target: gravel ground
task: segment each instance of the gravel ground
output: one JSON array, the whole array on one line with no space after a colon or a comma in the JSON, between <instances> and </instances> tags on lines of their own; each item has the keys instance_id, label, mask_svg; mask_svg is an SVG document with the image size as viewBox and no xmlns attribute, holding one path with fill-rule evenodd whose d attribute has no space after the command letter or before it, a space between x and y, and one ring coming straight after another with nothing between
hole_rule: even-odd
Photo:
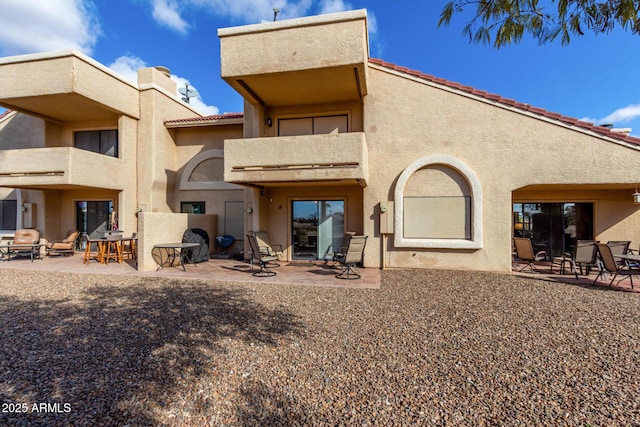
<instances>
[{"instance_id":1,"label":"gravel ground","mask_svg":"<svg viewBox=\"0 0 640 427\"><path fill-rule=\"evenodd\" d=\"M383 272L380 291L277 285L239 284L132 277L58 274L1 270L0 275L0 425L73 425L77 426L144 425L242 426L249 425L399 425L495 425L640 426L640 298L637 294L563 284L499 274L412 270Z\"/></svg>"}]
</instances>

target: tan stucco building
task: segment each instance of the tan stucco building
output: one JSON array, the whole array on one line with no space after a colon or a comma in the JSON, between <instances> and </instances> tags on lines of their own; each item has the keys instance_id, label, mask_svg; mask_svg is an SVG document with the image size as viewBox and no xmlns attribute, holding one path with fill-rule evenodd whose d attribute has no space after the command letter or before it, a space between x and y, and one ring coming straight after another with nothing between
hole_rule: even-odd
<instances>
[{"instance_id":1,"label":"tan stucco building","mask_svg":"<svg viewBox=\"0 0 640 427\"><path fill-rule=\"evenodd\" d=\"M640 242L640 213L632 201L640 159L639 139L369 57L366 11L355 11L221 29L221 77L245 99L244 113L202 117L175 96L176 86L161 67L140 70L137 84L128 83L102 65L74 51L0 58L0 105L13 110L0 117L0 183L7 206L16 208L16 227L29 226L40 229L45 238L55 239L67 229L83 227L88 234L113 226L103 215L114 208L120 229L139 233L140 269L156 268L150 255L154 243L179 240L187 226L204 228L212 237L229 233L238 239L230 251L238 252L244 247L243 236L255 230L268 230L272 242L282 243L286 260L323 258L330 246L338 246L346 230L369 236L363 264L368 267L429 268L510 271L513 234L530 236L536 247L556 256L570 250L577 239L630 240L636 248Z\"/></svg>"}]
</instances>

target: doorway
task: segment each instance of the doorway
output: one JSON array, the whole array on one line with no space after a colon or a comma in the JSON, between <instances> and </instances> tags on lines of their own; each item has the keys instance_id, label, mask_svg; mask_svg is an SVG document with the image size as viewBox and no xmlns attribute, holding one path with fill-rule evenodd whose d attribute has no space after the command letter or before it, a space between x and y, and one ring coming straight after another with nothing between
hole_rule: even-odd
<instances>
[{"instance_id":1,"label":"doorway","mask_svg":"<svg viewBox=\"0 0 640 427\"><path fill-rule=\"evenodd\" d=\"M535 251L545 250L548 257L558 257L567 252L575 253L576 240L593 240L593 203L568 203L513 203L513 224L514 236L530 238Z\"/></svg>"},{"instance_id":2,"label":"doorway","mask_svg":"<svg viewBox=\"0 0 640 427\"><path fill-rule=\"evenodd\" d=\"M344 200L297 200L292 202L292 230L293 252L292 259L320 260L325 257L329 249L338 247L342 241L344 233Z\"/></svg>"},{"instance_id":3,"label":"doorway","mask_svg":"<svg viewBox=\"0 0 640 427\"><path fill-rule=\"evenodd\" d=\"M112 221L113 201L76 201L76 227L81 233L89 236L89 238L99 238L103 237L105 232L112 229L113 226Z\"/></svg>"}]
</instances>

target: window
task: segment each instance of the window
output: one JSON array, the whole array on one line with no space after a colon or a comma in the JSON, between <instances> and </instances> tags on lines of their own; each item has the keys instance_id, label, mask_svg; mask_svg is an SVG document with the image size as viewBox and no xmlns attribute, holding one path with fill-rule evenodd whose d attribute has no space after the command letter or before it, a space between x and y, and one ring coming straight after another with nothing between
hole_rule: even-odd
<instances>
[{"instance_id":1,"label":"window","mask_svg":"<svg viewBox=\"0 0 640 427\"><path fill-rule=\"evenodd\" d=\"M482 249L482 191L479 180L471 168L457 158L444 155L433 155L416 160L402 172L397 182L394 195L396 206L394 213L394 245L399 247L457 249Z\"/></svg>"},{"instance_id":2,"label":"window","mask_svg":"<svg viewBox=\"0 0 640 427\"><path fill-rule=\"evenodd\" d=\"M301 118L280 119L278 123L278 130L279 136L315 135L321 134L342 133L348 132L348 115L337 115L335 116L307 117Z\"/></svg>"},{"instance_id":3,"label":"window","mask_svg":"<svg viewBox=\"0 0 640 427\"><path fill-rule=\"evenodd\" d=\"M98 131L78 131L74 133L74 146L81 149L98 153L114 157L118 157L118 130L100 130Z\"/></svg>"},{"instance_id":4,"label":"window","mask_svg":"<svg viewBox=\"0 0 640 427\"><path fill-rule=\"evenodd\" d=\"M0 200L0 230L15 230L17 226L17 200Z\"/></svg>"},{"instance_id":5,"label":"window","mask_svg":"<svg viewBox=\"0 0 640 427\"><path fill-rule=\"evenodd\" d=\"M205 214L205 202L181 202L180 211L181 213L198 214Z\"/></svg>"}]
</instances>

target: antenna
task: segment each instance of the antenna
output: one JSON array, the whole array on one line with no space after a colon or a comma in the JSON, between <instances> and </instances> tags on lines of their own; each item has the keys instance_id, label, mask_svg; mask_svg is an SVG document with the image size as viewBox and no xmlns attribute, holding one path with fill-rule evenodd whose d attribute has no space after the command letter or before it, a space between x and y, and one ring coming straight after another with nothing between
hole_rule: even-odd
<instances>
[{"instance_id":1,"label":"antenna","mask_svg":"<svg viewBox=\"0 0 640 427\"><path fill-rule=\"evenodd\" d=\"M274 15L273 20L275 23L277 15L280 11L278 8L273 8Z\"/></svg>"},{"instance_id":2,"label":"antenna","mask_svg":"<svg viewBox=\"0 0 640 427\"><path fill-rule=\"evenodd\" d=\"M189 83L185 83L185 87L178 90L181 95L183 95L182 100L186 102L186 103L190 103L190 98L196 97L199 96L197 91L189 88Z\"/></svg>"}]
</instances>

